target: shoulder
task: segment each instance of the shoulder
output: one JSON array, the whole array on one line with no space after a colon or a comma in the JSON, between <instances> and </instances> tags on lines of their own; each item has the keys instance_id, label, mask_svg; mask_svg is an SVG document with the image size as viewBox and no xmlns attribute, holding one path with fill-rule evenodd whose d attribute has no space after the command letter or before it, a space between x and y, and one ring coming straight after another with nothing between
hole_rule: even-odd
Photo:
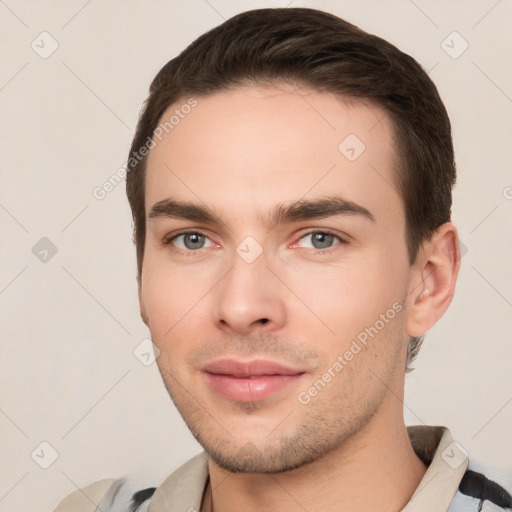
<instances>
[{"instance_id":1,"label":"shoulder","mask_svg":"<svg viewBox=\"0 0 512 512\"><path fill-rule=\"evenodd\" d=\"M183 510L189 510L192 503L198 511L208 477L208 459L206 453L202 452L188 461L172 473L158 488L154 487L144 488L136 481L125 478L100 480L73 492L61 501L54 512L147 512L150 502L154 502L154 509L159 510L167 510L169 502L180 509L187 505Z\"/></svg>"},{"instance_id":2,"label":"shoulder","mask_svg":"<svg viewBox=\"0 0 512 512\"><path fill-rule=\"evenodd\" d=\"M407 427L411 444L416 454L427 466L427 470L419 486L404 511L410 512L418 510L433 510L432 503L436 505L438 510L449 510L449 512L496 512L510 509L512 502L511 494L512 486L512 475L509 469L500 470L494 467L486 465L471 457L465 449L453 439L450 431L446 427L421 425Z\"/></svg>"},{"instance_id":3,"label":"shoulder","mask_svg":"<svg viewBox=\"0 0 512 512\"><path fill-rule=\"evenodd\" d=\"M54 512L95 512L97 508L97 504L101 501L110 488L115 484L116 480L111 478L97 481L83 488L78 489L67 496L60 502Z\"/></svg>"},{"instance_id":4,"label":"shoulder","mask_svg":"<svg viewBox=\"0 0 512 512\"><path fill-rule=\"evenodd\" d=\"M106 512L133 512L147 510L142 505L149 505L149 501L157 488L153 487L142 489L133 481L123 478L118 479L106 479L95 482L86 487L76 490L61 501L54 512L96 512L100 510Z\"/></svg>"},{"instance_id":5,"label":"shoulder","mask_svg":"<svg viewBox=\"0 0 512 512\"><path fill-rule=\"evenodd\" d=\"M497 474L481 473L470 463L468 470L465 472L453 501L450 512L464 511L495 512L506 510L512 509L512 497L510 492L512 480L512 475L499 475L501 478L496 478Z\"/></svg>"}]
</instances>

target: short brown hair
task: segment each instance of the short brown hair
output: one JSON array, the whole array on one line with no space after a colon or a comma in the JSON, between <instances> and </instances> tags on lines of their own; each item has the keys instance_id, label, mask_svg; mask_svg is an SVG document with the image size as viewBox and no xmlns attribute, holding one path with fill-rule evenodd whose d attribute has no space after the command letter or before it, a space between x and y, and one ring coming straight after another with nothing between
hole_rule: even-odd
<instances>
[{"instance_id":1,"label":"short brown hair","mask_svg":"<svg viewBox=\"0 0 512 512\"><path fill-rule=\"evenodd\" d=\"M404 204L409 261L413 265L422 242L430 239L437 228L451 218L452 190L456 177L450 121L435 86L421 66L411 57L383 39L370 34L330 13L308 8L268 8L248 11L237 15L200 36L180 54L165 65L151 83L149 96L141 113L128 158L127 193L133 216L139 278L142 269L146 226L144 195L145 170L146 158L140 158L138 151L152 136L166 109L178 100L187 96L207 96L221 91L249 85L257 86L286 82L320 91L369 100L386 111L394 126L398 166L396 182ZM421 337L410 339L408 361L412 361L422 341Z\"/></svg>"}]
</instances>

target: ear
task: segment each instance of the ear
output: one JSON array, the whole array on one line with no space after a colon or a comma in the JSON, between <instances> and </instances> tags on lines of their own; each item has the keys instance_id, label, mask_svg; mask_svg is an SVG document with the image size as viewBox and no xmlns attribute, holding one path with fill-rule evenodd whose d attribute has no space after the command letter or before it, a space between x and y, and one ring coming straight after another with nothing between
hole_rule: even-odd
<instances>
[{"instance_id":1,"label":"ear","mask_svg":"<svg viewBox=\"0 0 512 512\"><path fill-rule=\"evenodd\" d=\"M447 222L438 228L430 241L424 243L413 266L413 276L408 295L410 299L409 304L406 328L408 336L420 336L425 334L443 315L452 301L460 265L460 250L457 229L451 222Z\"/></svg>"},{"instance_id":2,"label":"ear","mask_svg":"<svg viewBox=\"0 0 512 512\"><path fill-rule=\"evenodd\" d=\"M140 314L142 320L149 328L149 323L147 315L143 298L142 293L142 278L140 274L137 276L138 292L138 298L139 302Z\"/></svg>"}]
</instances>

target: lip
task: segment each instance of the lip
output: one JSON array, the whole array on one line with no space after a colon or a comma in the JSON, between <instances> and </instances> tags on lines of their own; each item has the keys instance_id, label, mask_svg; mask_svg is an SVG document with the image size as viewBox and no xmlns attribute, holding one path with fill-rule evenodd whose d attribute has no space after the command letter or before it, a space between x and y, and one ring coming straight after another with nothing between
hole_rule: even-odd
<instances>
[{"instance_id":1,"label":"lip","mask_svg":"<svg viewBox=\"0 0 512 512\"><path fill-rule=\"evenodd\" d=\"M244 402L255 402L263 400L280 391L299 380L304 375L305 371L301 369L293 368L271 360L261 360L241 361L233 359L221 359L205 365L203 370L207 383L212 390L230 400Z\"/></svg>"}]
</instances>

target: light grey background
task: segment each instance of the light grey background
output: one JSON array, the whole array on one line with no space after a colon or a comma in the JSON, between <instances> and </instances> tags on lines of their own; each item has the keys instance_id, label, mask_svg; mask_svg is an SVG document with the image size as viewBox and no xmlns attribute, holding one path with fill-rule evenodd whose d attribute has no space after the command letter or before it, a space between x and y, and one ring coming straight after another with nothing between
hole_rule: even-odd
<instances>
[{"instance_id":1,"label":"light grey background","mask_svg":"<svg viewBox=\"0 0 512 512\"><path fill-rule=\"evenodd\" d=\"M135 276L135 253L131 241L131 219L122 182L100 201L91 194L124 164L142 102L155 72L201 33L242 10L260 7L308 6L327 10L385 38L416 58L429 72L438 87L452 118L459 176L454 196L453 218L466 248L454 301L446 315L428 335L414 372L407 377L404 412L408 424L424 423L450 426L455 439L473 456L504 473L512 471L511 443L512 409L510 321L512 308L511 271L512 178L510 173L512 130L511 30L512 4L511 0L445 1L228 1L223 0L159 1L45 1L0 0L1 39L0 94L1 119L0 260L1 355L0 362L0 511L50 511L63 496L98 479L127 475L139 479L141 486L157 485L174 469L200 450L175 410L163 386L155 364L146 367L132 353L149 334L139 317ZM53 450L41 442L49 443L59 456L47 469L40 468L52 461ZM39 242L46 236L59 251L53 256L47 241Z\"/></svg>"}]
</instances>

